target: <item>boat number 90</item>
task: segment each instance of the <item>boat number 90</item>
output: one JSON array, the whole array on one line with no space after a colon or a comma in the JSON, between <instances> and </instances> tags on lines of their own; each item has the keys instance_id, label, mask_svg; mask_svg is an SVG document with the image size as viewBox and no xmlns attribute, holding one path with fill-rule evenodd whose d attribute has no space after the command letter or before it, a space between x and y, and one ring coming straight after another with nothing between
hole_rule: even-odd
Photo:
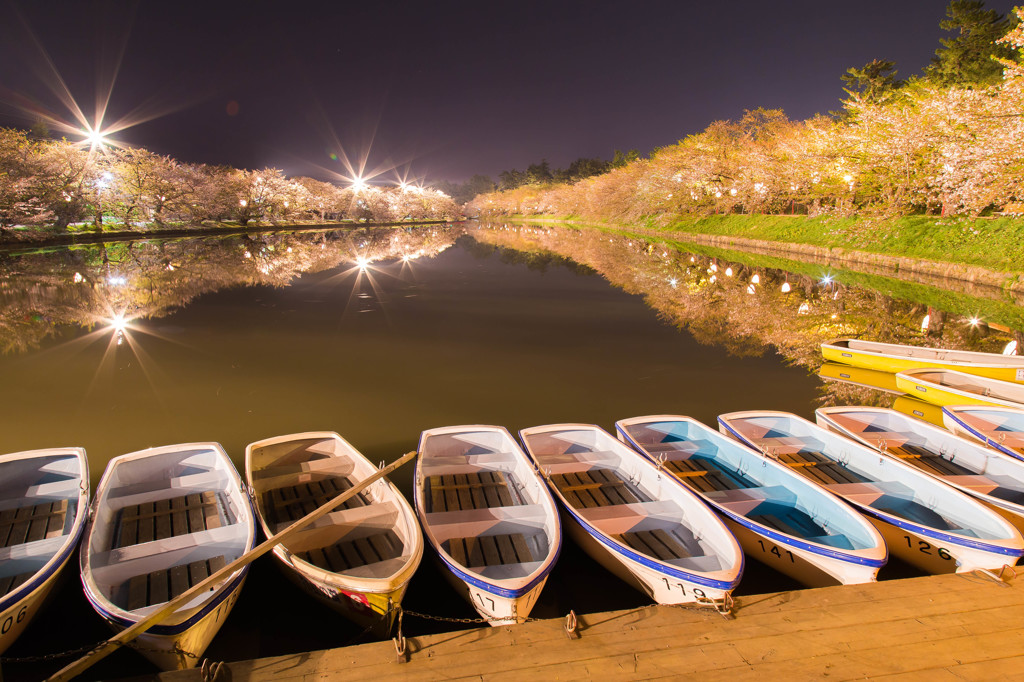
<instances>
[{"instance_id":1,"label":"boat number 90","mask_svg":"<svg viewBox=\"0 0 1024 682\"><path fill-rule=\"evenodd\" d=\"M688 594L685 585L678 582L672 583L666 578L662 578L666 585L666 589L670 590L674 587L680 589L683 595ZM707 598L706 594L701 588L691 588L690 592L698 599L703 599Z\"/></svg>"},{"instance_id":2,"label":"boat number 90","mask_svg":"<svg viewBox=\"0 0 1024 682\"><path fill-rule=\"evenodd\" d=\"M14 623L21 623L27 615L27 605L23 605L15 617L14 613L7 617L0 628L0 634L5 634L10 630Z\"/></svg>"},{"instance_id":3,"label":"boat number 90","mask_svg":"<svg viewBox=\"0 0 1024 682\"><path fill-rule=\"evenodd\" d=\"M933 552L942 559L947 560L953 559L952 555L944 548L935 548L929 543L923 540L918 540L916 548L917 550L926 555L932 556ZM912 537L904 536L909 548L914 549L915 547Z\"/></svg>"}]
</instances>

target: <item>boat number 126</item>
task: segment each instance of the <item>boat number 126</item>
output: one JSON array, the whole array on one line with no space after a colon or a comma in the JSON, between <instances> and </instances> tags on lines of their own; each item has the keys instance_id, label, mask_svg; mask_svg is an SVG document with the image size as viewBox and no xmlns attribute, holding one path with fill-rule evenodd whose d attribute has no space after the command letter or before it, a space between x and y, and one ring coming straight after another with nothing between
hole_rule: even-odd
<instances>
[{"instance_id":1,"label":"boat number 126","mask_svg":"<svg viewBox=\"0 0 1024 682\"><path fill-rule=\"evenodd\" d=\"M917 542L916 549L922 553L930 556L935 555L944 560L950 560L953 558L946 549L933 547L931 544L923 540L918 540ZM911 537L907 536L904 536L909 548L914 549L915 545Z\"/></svg>"}]
</instances>

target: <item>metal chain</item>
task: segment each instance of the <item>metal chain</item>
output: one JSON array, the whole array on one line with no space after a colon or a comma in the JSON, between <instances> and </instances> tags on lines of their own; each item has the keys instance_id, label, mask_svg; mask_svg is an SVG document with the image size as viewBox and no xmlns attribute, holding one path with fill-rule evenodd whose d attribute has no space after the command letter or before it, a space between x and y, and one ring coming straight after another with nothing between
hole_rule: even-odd
<instances>
[{"instance_id":1,"label":"metal chain","mask_svg":"<svg viewBox=\"0 0 1024 682\"><path fill-rule=\"evenodd\" d=\"M728 620L734 617L732 612L735 603L730 593L726 593L722 599L715 599L708 597L698 598L693 602L677 604L662 604L654 603L655 606L666 606L674 608L689 609L697 608L708 609L712 609L724 618Z\"/></svg>"},{"instance_id":2,"label":"metal chain","mask_svg":"<svg viewBox=\"0 0 1024 682\"><path fill-rule=\"evenodd\" d=\"M3 657L0 661L4 664L12 663L17 664L42 662L46 662L60 659L76 655L89 653L100 648L107 641L105 640L95 644L87 645L61 652L50 654L20 657Z\"/></svg>"},{"instance_id":3,"label":"metal chain","mask_svg":"<svg viewBox=\"0 0 1024 682\"><path fill-rule=\"evenodd\" d=\"M483 624L497 622L508 624L512 618L464 618L437 616L418 612L402 608L404 614L423 619L444 622L467 624ZM522 622L535 622L541 619L532 617L528 617Z\"/></svg>"}]
</instances>

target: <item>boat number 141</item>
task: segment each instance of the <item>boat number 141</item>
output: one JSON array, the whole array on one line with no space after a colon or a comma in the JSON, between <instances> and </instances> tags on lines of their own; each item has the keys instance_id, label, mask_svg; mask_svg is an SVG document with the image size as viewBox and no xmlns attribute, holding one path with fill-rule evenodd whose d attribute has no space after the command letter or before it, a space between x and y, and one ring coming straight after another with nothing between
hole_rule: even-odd
<instances>
[{"instance_id":1,"label":"boat number 141","mask_svg":"<svg viewBox=\"0 0 1024 682\"><path fill-rule=\"evenodd\" d=\"M777 545L770 543L770 550L762 540L757 540L762 550L762 552L774 555L777 558L782 559L784 555ZM791 563L795 563L794 554L789 550L784 550Z\"/></svg>"}]
</instances>

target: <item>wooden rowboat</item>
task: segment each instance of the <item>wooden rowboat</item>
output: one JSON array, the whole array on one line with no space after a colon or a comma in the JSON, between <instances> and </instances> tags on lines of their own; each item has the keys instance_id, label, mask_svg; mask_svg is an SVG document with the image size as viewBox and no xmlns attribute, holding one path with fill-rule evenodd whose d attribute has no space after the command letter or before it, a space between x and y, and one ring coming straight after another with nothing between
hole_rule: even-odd
<instances>
[{"instance_id":1,"label":"wooden rowboat","mask_svg":"<svg viewBox=\"0 0 1024 682\"><path fill-rule=\"evenodd\" d=\"M389 481L382 479L273 550L287 576L311 595L378 636L389 636L408 584L422 559L423 541L415 513L400 491ZM246 474L262 529L268 538L375 472L377 468L336 432L308 432L269 438L246 446Z\"/></svg>"},{"instance_id":2,"label":"wooden rowboat","mask_svg":"<svg viewBox=\"0 0 1024 682\"><path fill-rule=\"evenodd\" d=\"M53 448L0 455L0 653L5 652L31 621L52 589L60 573L71 557L85 526L89 499L89 478L86 454L82 448Z\"/></svg>"},{"instance_id":3,"label":"wooden rowboat","mask_svg":"<svg viewBox=\"0 0 1024 682\"><path fill-rule=\"evenodd\" d=\"M544 475L553 494L562 503L568 531L587 553L620 578L662 604L707 603L727 610L731 593L739 582L743 569L743 554L734 536L697 495L660 471L654 464L595 425L558 424L524 429L520 434L527 451Z\"/></svg>"},{"instance_id":4,"label":"wooden rowboat","mask_svg":"<svg viewBox=\"0 0 1024 682\"><path fill-rule=\"evenodd\" d=\"M1024 408L1024 385L943 369L917 369L900 372L896 376L897 386L905 393L939 406L968 404L985 405L996 405L1020 409Z\"/></svg>"},{"instance_id":5,"label":"wooden rowboat","mask_svg":"<svg viewBox=\"0 0 1024 682\"><path fill-rule=\"evenodd\" d=\"M828 361L891 373L912 369L937 368L952 370L1005 381L1024 383L1024 357L1020 356L884 343L857 339L841 338L821 344L822 356Z\"/></svg>"},{"instance_id":6,"label":"wooden rowboat","mask_svg":"<svg viewBox=\"0 0 1024 682\"><path fill-rule=\"evenodd\" d=\"M947 430L884 408L851 406L819 408L815 417L820 425L912 465L951 486L982 501L1002 515L1020 531L1024 531L1024 462L1003 455L974 440L969 440L953 434Z\"/></svg>"},{"instance_id":7,"label":"wooden rowboat","mask_svg":"<svg viewBox=\"0 0 1024 682\"><path fill-rule=\"evenodd\" d=\"M416 474L415 505L427 537L445 568L445 577L490 625L497 626L524 622L537 600L561 549L561 530L556 507L543 482L512 436L503 427L473 425L430 429L421 434Z\"/></svg>"},{"instance_id":8,"label":"wooden rowboat","mask_svg":"<svg viewBox=\"0 0 1024 682\"><path fill-rule=\"evenodd\" d=\"M149 449L112 458L101 478L80 556L82 580L88 600L114 630L126 629L254 547L256 529L253 511L240 477L221 446L216 443L190 443ZM249 568L245 566L205 593L188 602L162 622L139 636L133 646L162 670L193 668L235 604Z\"/></svg>"},{"instance_id":9,"label":"wooden rowboat","mask_svg":"<svg viewBox=\"0 0 1024 682\"><path fill-rule=\"evenodd\" d=\"M769 411L749 411L718 416L721 430L789 466L852 504L868 518L885 539L891 553L923 570L936 573L992 569L1014 564L1024 553L1024 540L1016 528L999 515L976 500L897 459L881 456L874 450L789 413Z\"/></svg>"},{"instance_id":10,"label":"wooden rowboat","mask_svg":"<svg viewBox=\"0 0 1024 682\"><path fill-rule=\"evenodd\" d=\"M616 428L620 438L638 450L694 491L722 515L747 554L809 586L872 582L887 559L886 545L878 532L859 514L839 499L782 464L765 459L749 448L688 417L665 415L633 418L616 422Z\"/></svg>"},{"instance_id":11,"label":"wooden rowboat","mask_svg":"<svg viewBox=\"0 0 1024 682\"><path fill-rule=\"evenodd\" d=\"M949 430L977 439L990 447L1018 460L1024 460L1024 410L1006 407L988 406L943 406L942 411L945 425Z\"/></svg>"}]
</instances>

